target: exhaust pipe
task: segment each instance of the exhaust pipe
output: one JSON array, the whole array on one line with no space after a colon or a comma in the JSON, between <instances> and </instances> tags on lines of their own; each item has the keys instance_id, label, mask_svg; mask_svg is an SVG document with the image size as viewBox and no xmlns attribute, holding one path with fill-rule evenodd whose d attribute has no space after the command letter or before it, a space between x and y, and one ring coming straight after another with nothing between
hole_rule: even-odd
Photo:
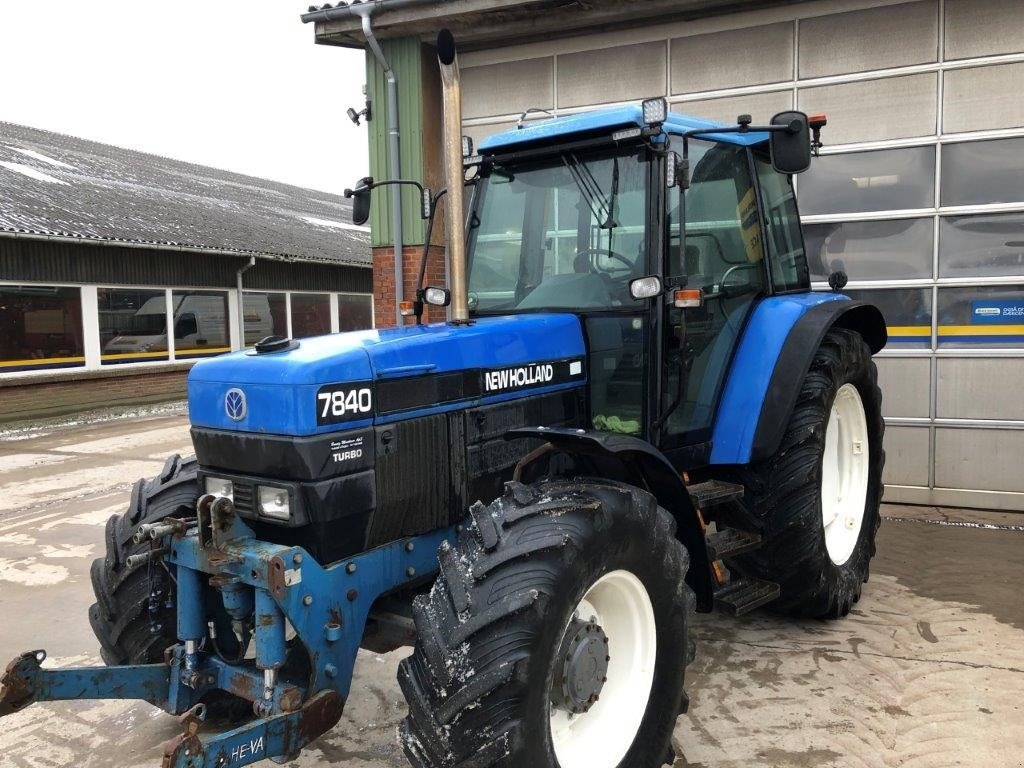
<instances>
[{"instance_id":1,"label":"exhaust pipe","mask_svg":"<svg viewBox=\"0 0 1024 768\"><path fill-rule=\"evenodd\" d=\"M442 85L443 103L443 152L447 192L445 205L451 299L451 321L460 324L469 322L467 258L464 225L464 178L462 148L462 125L461 88L456 46L452 33L448 30L443 30L438 34L437 47Z\"/></svg>"}]
</instances>

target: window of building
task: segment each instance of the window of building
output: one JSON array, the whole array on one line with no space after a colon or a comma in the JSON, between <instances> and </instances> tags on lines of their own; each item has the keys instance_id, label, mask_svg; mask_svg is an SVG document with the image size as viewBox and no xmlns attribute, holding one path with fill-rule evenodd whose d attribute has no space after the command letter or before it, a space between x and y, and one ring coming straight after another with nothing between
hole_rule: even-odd
<instances>
[{"instance_id":1,"label":"window of building","mask_svg":"<svg viewBox=\"0 0 1024 768\"><path fill-rule=\"evenodd\" d=\"M932 288L909 288L850 290L844 292L853 299L866 301L875 304L884 316L888 331L888 348L931 348L932 302Z\"/></svg>"},{"instance_id":2,"label":"window of building","mask_svg":"<svg viewBox=\"0 0 1024 768\"><path fill-rule=\"evenodd\" d=\"M291 298L292 324L293 338L301 338L329 334L331 330L331 322L330 299L328 294L312 294L292 293Z\"/></svg>"},{"instance_id":3,"label":"window of building","mask_svg":"<svg viewBox=\"0 0 1024 768\"><path fill-rule=\"evenodd\" d=\"M804 232L808 262L812 279L825 280L833 271L844 271L851 280L881 280L930 278L932 274L933 248L933 218L920 218L876 221L838 222L804 224Z\"/></svg>"},{"instance_id":4,"label":"window of building","mask_svg":"<svg viewBox=\"0 0 1024 768\"><path fill-rule=\"evenodd\" d=\"M212 356L231 351L228 308L228 295L224 292L175 290L172 295L173 319L173 339L176 359L191 359Z\"/></svg>"},{"instance_id":5,"label":"window of building","mask_svg":"<svg viewBox=\"0 0 1024 768\"><path fill-rule=\"evenodd\" d=\"M339 331L343 332L348 331L369 329L373 327L373 296L368 294L338 294Z\"/></svg>"},{"instance_id":6,"label":"window of building","mask_svg":"<svg viewBox=\"0 0 1024 768\"><path fill-rule=\"evenodd\" d=\"M798 194L802 215L819 215L905 209L932 208L934 204L935 146L926 146L826 155L816 158L808 171L798 178Z\"/></svg>"},{"instance_id":7,"label":"window of building","mask_svg":"<svg viewBox=\"0 0 1024 768\"><path fill-rule=\"evenodd\" d=\"M1024 275L1024 213L1011 213L944 217L940 218L939 243L939 277L987 277Z\"/></svg>"},{"instance_id":8,"label":"window of building","mask_svg":"<svg viewBox=\"0 0 1024 768\"><path fill-rule=\"evenodd\" d=\"M1024 347L1024 285L960 287L940 288L938 292L938 343L940 347L966 347L1019 348Z\"/></svg>"},{"instance_id":9,"label":"window of building","mask_svg":"<svg viewBox=\"0 0 1024 768\"><path fill-rule=\"evenodd\" d=\"M0 372L25 371L81 366L85 363L83 338L81 296L80 289L40 286L0 286Z\"/></svg>"},{"instance_id":10,"label":"window of building","mask_svg":"<svg viewBox=\"0 0 1024 768\"><path fill-rule=\"evenodd\" d=\"M284 337L288 337L287 304L287 297L285 293L255 293L245 292L243 302L243 314L245 333L245 346L250 347L262 339L272 335Z\"/></svg>"},{"instance_id":11,"label":"window of building","mask_svg":"<svg viewBox=\"0 0 1024 768\"><path fill-rule=\"evenodd\" d=\"M165 291L157 290L98 288L97 293L101 364L108 365L142 362L165 361L169 359L166 325L166 308Z\"/></svg>"},{"instance_id":12,"label":"window of building","mask_svg":"<svg viewBox=\"0 0 1024 768\"><path fill-rule=\"evenodd\" d=\"M940 199L943 206L1024 202L1024 137L946 144L942 146L941 162L942 166Z\"/></svg>"}]
</instances>

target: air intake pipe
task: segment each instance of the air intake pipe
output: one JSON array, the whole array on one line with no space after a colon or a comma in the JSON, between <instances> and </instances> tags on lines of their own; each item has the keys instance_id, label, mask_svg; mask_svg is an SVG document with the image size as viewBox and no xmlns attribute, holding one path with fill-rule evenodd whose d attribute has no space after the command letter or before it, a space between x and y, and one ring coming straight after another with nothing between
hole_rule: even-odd
<instances>
[{"instance_id":1,"label":"air intake pipe","mask_svg":"<svg viewBox=\"0 0 1024 768\"><path fill-rule=\"evenodd\" d=\"M463 191L465 178L463 169L461 87L455 40L450 30L442 30L438 36L437 49L442 84L443 106L443 149L446 187L447 191L445 205L451 299L451 322L456 323L467 323L469 319L468 298L468 279Z\"/></svg>"}]
</instances>

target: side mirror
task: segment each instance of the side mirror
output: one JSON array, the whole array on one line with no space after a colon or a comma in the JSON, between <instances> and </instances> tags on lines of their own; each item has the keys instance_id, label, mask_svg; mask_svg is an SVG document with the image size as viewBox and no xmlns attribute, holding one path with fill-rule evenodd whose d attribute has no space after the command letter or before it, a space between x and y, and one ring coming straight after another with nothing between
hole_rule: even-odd
<instances>
[{"instance_id":1,"label":"side mirror","mask_svg":"<svg viewBox=\"0 0 1024 768\"><path fill-rule=\"evenodd\" d=\"M355 189L346 189L343 195L347 198L352 198L353 202L352 219L353 224L361 226L368 222L370 211L372 186L374 182L372 177L363 177L357 184Z\"/></svg>"},{"instance_id":2,"label":"side mirror","mask_svg":"<svg viewBox=\"0 0 1024 768\"><path fill-rule=\"evenodd\" d=\"M811 160L811 143L808 119L805 113L798 111L787 111L776 114L770 121L773 126L785 126L785 130L775 130L770 133L770 150L772 165L777 172L785 174L798 174L808 170Z\"/></svg>"},{"instance_id":3,"label":"side mirror","mask_svg":"<svg viewBox=\"0 0 1024 768\"><path fill-rule=\"evenodd\" d=\"M629 284L630 295L636 300L640 300L652 298L661 294L663 290L663 285L660 277L654 275L634 279Z\"/></svg>"}]
</instances>

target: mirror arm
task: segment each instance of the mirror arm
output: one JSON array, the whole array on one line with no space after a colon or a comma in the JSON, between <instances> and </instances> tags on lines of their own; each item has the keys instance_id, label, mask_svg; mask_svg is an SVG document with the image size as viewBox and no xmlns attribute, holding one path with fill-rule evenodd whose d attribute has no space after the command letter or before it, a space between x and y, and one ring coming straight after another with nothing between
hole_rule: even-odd
<instances>
[{"instance_id":1,"label":"mirror arm","mask_svg":"<svg viewBox=\"0 0 1024 768\"><path fill-rule=\"evenodd\" d=\"M744 124L712 128L694 129L684 132L682 135L684 139L692 137L731 133L765 132L769 133L776 132L786 132L792 134L798 133L799 128L791 123L787 125L778 125L780 124L759 126Z\"/></svg>"},{"instance_id":2,"label":"mirror arm","mask_svg":"<svg viewBox=\"0 0 1024 768\"><path fill-rule=\"evenodd\" d=\"M367 185L353 189L348 189L344 190L344 197L349 198L360 192L372 190L379 187L395 185L406 185L416 187L422 195L423 190L423 186L418 182L414 180L407 180L400 179L394 180L375 181Z\"/></svg>"},{"instance_id":3,"label":"mirror arm","mask_svg":"<svg viewBox=\"0 0 1024 768\"><path fill-rule=\"evenodd\" d=\"M425 273L426 269L438 202L447 192L447 188L443 188L434 194L431 203L431 215L428 220L423 248L420 261L413 308L417 326L422 324L422 317L425 307Z\"/></svg>"}]
</instances>

